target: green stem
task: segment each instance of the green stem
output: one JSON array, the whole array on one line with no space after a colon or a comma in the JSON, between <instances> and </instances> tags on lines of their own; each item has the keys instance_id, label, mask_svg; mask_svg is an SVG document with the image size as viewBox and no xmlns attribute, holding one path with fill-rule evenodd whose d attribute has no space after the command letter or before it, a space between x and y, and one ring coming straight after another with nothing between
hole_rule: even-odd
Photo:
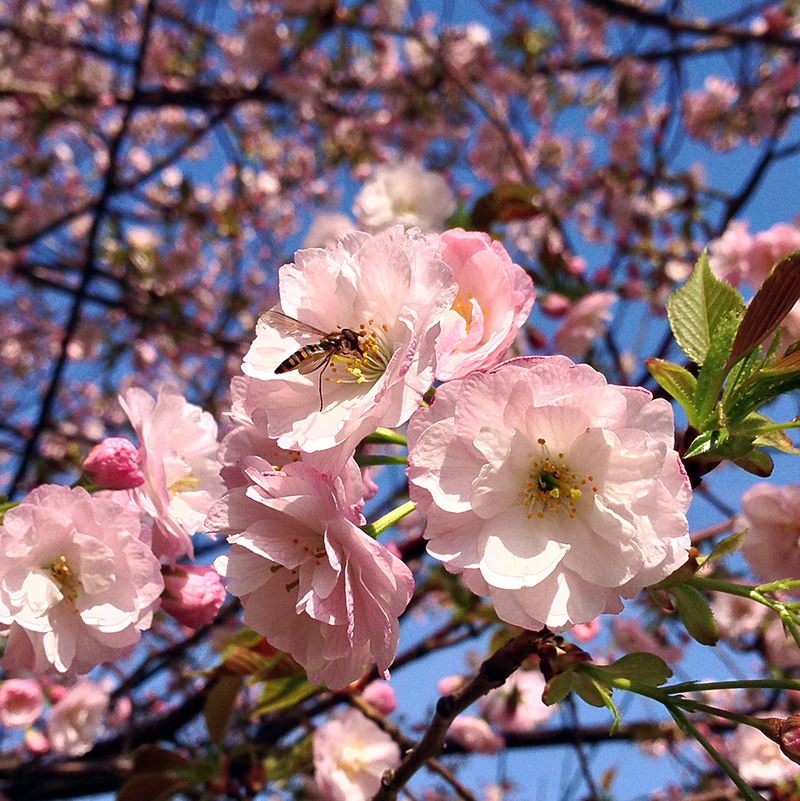
<instances>
[{"instance_id":1,"label":"green stem","mask_svg":"<svg viewBox=\"0 0 800 801\"><path fill-rule=\"evenodd\" d=\"M757 680L722 681L710 682L686 682L663 687L659 689L670 695L678 693L691 692L701 692L713 690L738 689L757 689L800 690L800 680L794 679L761 679Z\"/></svg>"},{"instance_id":2,"label":"green stem","mask_svg":"<svg viewBox=\"0 0 800 801\"><path fill-rule=\"evenodd\" d=\"M415 505L412 501L407 501L384 515L372 523L364 526L363 529L370 537L377 539L381 533L415 510Z\"/></svg>"},{"instance_id":3,"label":"green stem","mask_svg":"<svg viewBox=\"0 0 800 801\"><path fill-rule=\"evenodd\" d=\"M713 746L683 713L680 709L672 705L667 705L668 710L679 727L686 733L696 739L709 755L738 788L747 801L764 801L763 797L758 794L747 784L730 764Z\"/></svg>"},{"instance_id":4,"label":"green stem","mask_svg":"<svg viewBox=\"0 0 800 801\"><path fill-rule=\"evenodd\" d=\"M394 444L407 446L407 440L403 435L395 431L386 428L378 427L374 433L366 437L362 442L369 444Z\"/></svg>"},{"instance_id":5,"label":"green stem","mask_svg":"<svg viewBox=\"0 0 800 801\"><path fill-rule=\"evenodd\" d=\"M362 467L388 465L407 465L407 459L405 456L393 455L357 455L355 459L358 465Z\"/></svg>"}]
</instances>

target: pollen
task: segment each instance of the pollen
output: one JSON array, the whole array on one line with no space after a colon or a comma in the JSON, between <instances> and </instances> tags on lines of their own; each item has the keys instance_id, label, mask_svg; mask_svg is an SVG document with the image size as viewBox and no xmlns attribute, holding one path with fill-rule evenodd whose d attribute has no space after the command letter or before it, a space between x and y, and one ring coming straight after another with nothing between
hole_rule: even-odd
<instances>
[{"instance_id":1,"label":"pollen","mask_svg":"<svg viewBox=\"0 0 800 801\"><path fill-rule=\"evenodd\" d=\"M66 555L60 555L44 568L59 587L65 599L71 604L77 599L78 593L78 578L68 563Z\"/></svg>"},{"instance_id":2,"label":"pollen","mask_svg":"<svg viewBox=\"0 0 800 801\"><path fill-rule=\"evenodd\" d=\"M393 352L386 336L390 327L385 323L371 318L365 323L361 323L352 329L358 332L359 350L354 352L338 353L332 357L330 370L334 375L323 379L338 385L345 384L370 385L375 383L384 373Z\"/></svg>"},{"instance_id":3,"label":"pollen","mask_svg":"<svg viewBox=\"0 0 800 801\"><path fill-rule=\"evenodd\" d=\"M578 505L585 492L580 488L592 480L591 476L582 477L572 470L564 460L564 452L559 452L557 456L550 455L545 438L539 438L537 442L541 448L540 456L532 455L532 460L521 495L521 504L526 510L528 519L542 520L548 516L565 516L569 521L576 518L578 510ZM597 492L597 488L592 486L592 492Z\"/></svg>"}]
</instances>

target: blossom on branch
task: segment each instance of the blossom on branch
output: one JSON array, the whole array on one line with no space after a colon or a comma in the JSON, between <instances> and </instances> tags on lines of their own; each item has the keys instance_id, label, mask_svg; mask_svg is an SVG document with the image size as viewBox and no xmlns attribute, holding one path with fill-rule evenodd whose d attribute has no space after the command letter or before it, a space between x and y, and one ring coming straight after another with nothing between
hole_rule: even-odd
<instances>
[{"instance_id":1,"label":"blossom on branch","mask_svg":"<svg viewBox=\"0 0 800 801\"><path fill-rule=\"evenodd\" d=\"M42 691L38 681L31 679L9 679L0 684L0 724L6 727L25 727L31 725L41 714L43 706L43 700Z\"/></svg>"},{"instance_id":2,"label":"blossom on branch","mask_svg":"<svg viewBox=\"0 0 800 801\"><path fill-rule=\"evenodd\" d=\"M527 318L535 296L531 279L522 268L512 262L504 247L483 233L454 229L444 233L439 240L442 257L451 269L458 288L458 294L442 323L442 330L436 345L437 360L436 379L445 380L463 377L471 371L495 366L503 357Z\"/></svg>"},{"instance_id":3,"label":"blossom on branch","mask_svg":"<svg viewBox=\"0 0 800 801\"><path fill-rule=\"evenodd\" d=\"M399 223L407 228L418 228L424 232L437 232L444 229L446 221L456 210L456 199L444 179L439 174L426 170L417 160L410 160L396 166L381 166L377 168L373 179L364 186L355 199L353 211L359 226L371 232L377 232Z\"/></svg>"},{"instance_id":4,"label":"blossom on branch","mask_svg":"<svg viewBox=\"0 0 800 801\"><path fill-rule=\"evenodd\" d=\"M217 446L217 426L211 414L186 401L176 388L162 385L154 398L143 389L129 388L119 399L139 439L142 471L145 477L145 484L130 491L138 506L153 520L153 551L161 558L172 561L182 556L193 556L192 535L201 530L207 512L222 493L223 487L216 458Z\"/></svg>"},{"instance_id":5,"label":"blossom on branch","mask_svg":"<svg viewBox=\"0 0 800 801\"><path fill-rule=\"evenodd\" d=\"M53 751L71 756L81 756L90 750L101 727L103 718L109 706L109 696L107 691L97 684L87 679L82 679L71 688L67 692L51 709L46 725L48 738Z\"/></svg>"},{"instance_id":6,"label":"blossom on branch","mask_svg":"<svg viewBox=\"0 0 800 801\"><path fill-rule=\"evenodd\" d=\"M416 413L408 426L410 495L427 518L428 551L477 594L489 595L501 620L533 630L545 626L560 630L589 621L602 612L620 612L621 602L668 575L686 561L689 542L686 512L691 498L690 485L673 446L674 428L671 406L642 389L610 385L593 369L560 356L511 360L486 373L475 373L439 387L433 405Z\"/></svg>"},{"instance_id":7,"label":"blossom on branch","mask_svg":"<svg viewBox=\"0 0 800 801\"><path fill-rule=\"evenodd\" d=\"M365 522L360 512L362 503L360 470L352 460L340 476L332 478L301 462L290 463L278 472L264 462L262 469L246 468L249 485L233 488L211 511L207 523L211 530L227 534L232 551L215 562L217 568L228 580L228 591L242 599L245 624L264 635L273 646L290 653L306 670L310 679L339 689L359 677L372 662L384 676L395 655L398 638L398 618L412 596L413 579L406 565L358 528Z\"/></svg>"},{"instance_id":8,"label":"blossom on branch","mask_svg":"<svg viewBox=\"0 0 800 801\"><path fill-rule=\"evenodd\" d=\"M369 801L379 789L383 773L400 765L400 749L390 736L357 710L349 709L340 715L331 719L315 730L313 737L313 755L315 780L320 797L323 801Z\"/></svg>"},{"instance_id":9,"label":"blossom on branch","mask_svg":"<svg viewBox=\"0 0 800 801\"><path fill-rule=\"evenodd\" d=\"M17 507L7 511L0 533L0 551L5 555L0 568L0 622L12 626L2 665L7 669L30 669L41 673L51 666L62 673L72 669L85 673L97 664L122 658L140 640L141 632L149 627L164 585L158 561L143 540L139 516L109 499L94 497L80 488L45 485L32 491Z\"/></svg>"},{"instance_id":10,"label":"blossom on branch","mask_svg":"<svg viewBox=\"0 0 800 801\"><path fill-rule=\"evenodd\" d=\"M335 332L344 327L358 334L360 351L333 356L328 365L304 376L296 370L275 374L278 366L305 345L314 344L309 337L289 335L266 323L259 323L256 337L244 359L243 370L248 380L243 410L257 424L264 423L268 434L282 449L300 451L326 473L338 474L360 440L380 426L395 427L408 420L433 381L439 324L455 298L456 289L451 272L440 256L434 243L419 234L396 227L373 236L359 232L345 237L327 249L298 250L294 263L280 269L280 312L324 332Z\"/></svg>"}]
</instances>

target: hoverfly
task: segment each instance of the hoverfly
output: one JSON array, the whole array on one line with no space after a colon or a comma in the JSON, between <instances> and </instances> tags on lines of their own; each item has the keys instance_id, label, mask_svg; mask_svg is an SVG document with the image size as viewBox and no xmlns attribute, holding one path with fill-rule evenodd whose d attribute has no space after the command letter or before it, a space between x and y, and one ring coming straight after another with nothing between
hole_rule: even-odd
<instances>
[{"instance_id":1,"label":"hoverfly","mask_svg":"<svg viewBox=\"0 0 800 801\"><path fill-rule=\"evenodd\" d=\"M347 328L328 333L273 309L265 312L260 316L260 321L273 328L282 335L294 337L313 337L319 340L297 350L277 366L273 372L280 374L295 370L304 376L319 370L319 386L320 412L323 408L322 382L324 373L334 356L358 355L363 356L359 334L354 330Z\"/></svg>"}]
</instances>

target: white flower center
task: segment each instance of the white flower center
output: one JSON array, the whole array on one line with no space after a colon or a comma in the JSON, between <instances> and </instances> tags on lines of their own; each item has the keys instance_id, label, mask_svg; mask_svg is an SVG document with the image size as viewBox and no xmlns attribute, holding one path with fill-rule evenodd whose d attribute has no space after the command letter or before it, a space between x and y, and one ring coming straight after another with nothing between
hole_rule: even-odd
<instances>
[{"instance_id":1,"label":"white flower center","mask_svg":"<svg viewBox=\"0 0 800 801\"><path fill-rule=\"evenodd\" d=\"M337 384L348 383L362 384L367 383L375 383L384 373L392 355L392 350L386 336L390 328L384 323L376 323L375 319L370 319L367 324L360 324L358 334L361 353L335 354L331 360L330 371L336 377L326 377L325 381L332 381Z\"/></svg>"},{"instance_id":2,"label":"white flower center","mask_svg":"<svg viewBox=\"0 0 800 801\"><path fill-rule=\"evenodd\" d=\"M526 508L528 518L544 519L546 515L565 516L572 521L577 515L577 505L584 493L589 487L594 494L599 490L591 483L595 480L591 474L581 476L572 470L564 460L565 455L562 451L554 455L550 453L544 437L537 440L542 449L542 455L531 463L526 482L521 494L522 505Z\"/></svg>"}]
</instances>

